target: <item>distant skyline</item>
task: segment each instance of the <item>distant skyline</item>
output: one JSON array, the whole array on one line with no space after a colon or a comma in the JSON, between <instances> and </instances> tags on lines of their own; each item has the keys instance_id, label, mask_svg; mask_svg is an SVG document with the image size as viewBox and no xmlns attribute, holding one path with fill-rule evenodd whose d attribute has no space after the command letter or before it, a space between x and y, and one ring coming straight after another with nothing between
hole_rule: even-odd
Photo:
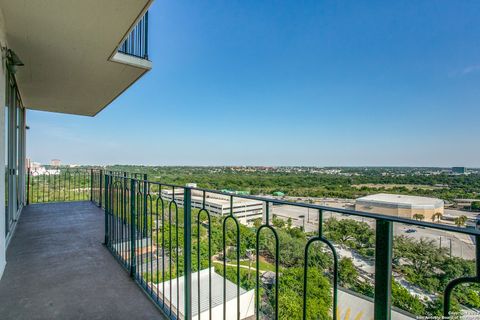
<instances>
[{"instance_id":1,"label":"distant skyline","mask_svg":"<svg viewBox=\"0 0 480 320\"><path fill-rule=\"evenodd\" d=\"M156 0L150 11L149 55L154 69L94 118L30 111L27 115L28 130L27 156L34 161L49 163L51 159L61 159L63 163L172 165L365 166L480 167L479 129L480 107L480 1L461 2L430 0L420 2L348 1L291 1L269 2L247 1L190 1Z\"/></svg>"}]
</instances>

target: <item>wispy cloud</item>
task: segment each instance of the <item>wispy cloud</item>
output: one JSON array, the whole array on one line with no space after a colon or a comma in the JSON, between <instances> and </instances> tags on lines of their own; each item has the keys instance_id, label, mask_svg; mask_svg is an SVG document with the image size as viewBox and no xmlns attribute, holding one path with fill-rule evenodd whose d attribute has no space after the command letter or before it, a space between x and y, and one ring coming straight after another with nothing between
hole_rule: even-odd
<instances>
[{"instance_id":1,"label":"wispy cloud","mask_svg":"<svg viewBox=\"0 0 480 320\"><path fill-rule=\"evenodd\" d=\"M480 72L480 64L475 64L477 65L471 65L464 68L460 71L460 75L467 75L473 73Z\"/></svg>"}]
</instances>

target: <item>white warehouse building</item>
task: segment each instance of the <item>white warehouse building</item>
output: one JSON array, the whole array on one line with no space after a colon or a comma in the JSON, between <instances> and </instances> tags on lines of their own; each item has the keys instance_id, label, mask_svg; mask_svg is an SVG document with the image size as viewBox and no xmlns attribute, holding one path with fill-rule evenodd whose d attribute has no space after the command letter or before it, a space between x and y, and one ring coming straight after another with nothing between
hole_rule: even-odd
<instances>
[{"instance_id":1,"label":"white warehouse building","mask_svg":"<svg viewBox=\"0 0 480 320\"><path fill-rule=\"evenodd\" d=\"M434 198L415 196L408 195L388 194L381 193L363 197L356 200L355 206L355 210L364 212L375 213L411 219L415 218L415 215L422 215L426 220L430 220L436 215L443 215L444 211L444 201L440 199Z\"/></svg>"},{"instance_id":2,"label":"white warehouse building","mask_svg":"<svg viewBox=\"0 0 480 320\"><path fill-rule=\"evenodd\" d=\"M240 223L247 225L251 224L256 219L262 219L263 211L263 202L255 200L248 199L237 197L233 197L233 213ZM218 216L225 216L231 213L231 209L230 196L221 194L206 193L205 198L205 209L207 209L210 214ZM192 208L203 209L203 192L192 188L191 199ZM175 193L174 197L176 202L179 206L183 206L184 190L179 188L175 189ZM170 202L173 198L173 190L162 190L161 196Z\"/></svg>"},{"instance_id":3,"label":"white warehouse building","mask_svg":"<svg viewBox=\"0 0 480 320\"><path fill-rule=\"evenodd\" d=\"M214 267L211 268L212 306L211 311L209 308L209 269L204 269L199 272L193 272L191 282L193 290L191 299L192 303L192 320L203 319L208 319L211 313L211 319L222 319L224 306L223 296L224 284L224 278L214 271ZM182 275L181 277L166 281L158 284L150 283L148 285L163 298L168 306L171 302L172 309L179 312L179 319L185 319L183 312L185 304L184 285L185 279ZM247 291L240 287L240 294L239 298L240 302L240 319L250 319L254 317L255 313L255 289ZM237 285L226 279L225 284L227 319L237 319ZM198 290L196 289L200 283L200 301L198 298ZM179 296L176 295L178 290Z\"/></svg>"}]
</instances>

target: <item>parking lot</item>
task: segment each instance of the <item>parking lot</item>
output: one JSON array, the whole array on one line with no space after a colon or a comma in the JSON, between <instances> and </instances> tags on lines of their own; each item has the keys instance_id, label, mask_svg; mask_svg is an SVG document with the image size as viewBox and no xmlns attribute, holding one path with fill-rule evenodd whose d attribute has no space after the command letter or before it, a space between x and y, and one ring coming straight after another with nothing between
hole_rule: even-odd
<instances>
[{"instance_id":1,"label":"parking lot","mask_svg":"<svg viewBox=\"0 0 480 320\"><path fill-rule=\"evenodd\" d=\"M418 240L422 238L432 240L438 247L446 248L449 253L453 256L468 259L475 259L475 248L472 238L466 235L445 231L396 223L394 225L394 236L404 235ZM307 233L318 230L318 211L313 209L303 208L287 205L274 205L271 210L274 215L285 220L292 218L292 225L297 227L304 226ZM324 212L324 220L334 217L338 219L352 219L368 223L370 226L375 227L375 223L373 219L369 219L361 217L343 215L331 212ZM321 204L323 205L340 208L345 208L347 202L343 201L339 202L329 201ZM453 210L445 210L450 214L456 214L463 213L463 211ZM451 224L453 222L441 222Z\"/></svg>"}]
</instances>

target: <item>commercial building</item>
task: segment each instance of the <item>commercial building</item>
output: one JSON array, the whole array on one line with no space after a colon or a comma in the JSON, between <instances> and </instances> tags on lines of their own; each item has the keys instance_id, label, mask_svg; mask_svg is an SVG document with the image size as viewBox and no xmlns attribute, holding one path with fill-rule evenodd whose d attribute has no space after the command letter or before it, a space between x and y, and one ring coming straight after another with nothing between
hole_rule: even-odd
<instances>
[{"instance_id":1,"label":"commercial building","mask_svg":"<svg viewBox=\"0 0 480 320\"><path fill-rule=\"evenodd\" d=\"M467 169L464 167L452 167L452 170L451 168L452 173L457 174L465 174L467 173Z\"/></svg>"},{"instance_id":2,"label":"commercial building","mask_svg":"<svg viewBox=\"0 0 480 320\"><path fill-rule=\"evenodd\" d=\"M192 207L199 209L204 208L208 210L211 215L222 216L229 215L231 210L240 223L247 225L252 224L255 219L261 219L263 214L263 203L264 202L237 197L233 197L233 209L231 208L230 195L211 193L206 193L204 199L202 191L192 189L192 195L191 199ZM184 191L180 188L175 189L175 190L175 200L179 206L183 206ZM162 197L170 202L173 198L173 190L162 190ZM194 184L189 184L189 186L197 186Z\"/></svg>"},{"instance_id":3,"label":"commercial building","mask_svg":"<svg viewBox=\"0 0 480 320\"><path fill-rule=\"evenodd\" d=\"M39 176L45 175L46 176L59 175L60 173L60 169L46 169L45 167L41 166L34 169L31 169L30 167L30 175L34 177Z\"/></svg>"},{"instance_id":4,"label":"commercial building","mask_svg":"<svg viewBox=\"0 0 480 320\"><path fill-rule=\"evenodd\" d=\"M438 213L443 215L444 211L444 201L440 199L407 195L387 194L379 194L371 195L356 199L355 210L364 212L375 213L413 219L416 214L422 214L425 220L431 220L433 215Z\"/></svg>"}]
</instances>

